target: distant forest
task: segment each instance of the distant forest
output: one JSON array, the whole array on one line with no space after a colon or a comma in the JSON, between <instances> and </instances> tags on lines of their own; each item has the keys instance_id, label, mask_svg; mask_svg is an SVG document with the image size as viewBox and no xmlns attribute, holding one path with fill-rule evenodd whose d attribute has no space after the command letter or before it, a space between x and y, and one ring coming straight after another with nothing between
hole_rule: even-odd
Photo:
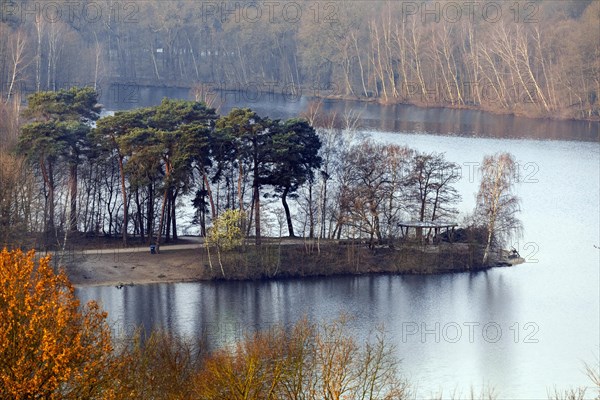
<instances>
[{"instance_id":1,"label":"distant forest","mask_svg":"<svg viewBox=\"0 0 600 400\"><path fill-rule=\"evenodd\" d=\"M408 103L427 106L470 107L491 111L540 117L600 119L600 2L591 0L466 2L460 1L255 1L223 2L183 0L169 1L65 1L0 0L0 89L4 102L25 93L89 85L98 88L109 83L192 87L199 84L212 85L215 89L276 91L284 94L368 99L386 103Z\"/></svg>"}]
</instances>

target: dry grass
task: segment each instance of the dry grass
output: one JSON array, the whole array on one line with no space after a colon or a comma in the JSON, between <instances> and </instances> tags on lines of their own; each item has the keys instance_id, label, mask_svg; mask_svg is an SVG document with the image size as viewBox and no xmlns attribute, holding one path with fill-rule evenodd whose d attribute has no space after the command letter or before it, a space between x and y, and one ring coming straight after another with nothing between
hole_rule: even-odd
<instances>
[{"instance_id":1,"label":"dry grass","mask_svg":"<svg viewBox=\"0 0 600 400\"><path fill-rule=\"evenodd\" d=\"M153 332L145 337L141 331L137 331L122 347L113 368L114 374L114 391L116 399L182 399L193 398L193 380L199 371L205 356L204 346L200 344L194 345L187 340L181 339L163 332Z\"/></svg>"},{"instance_id":2,"label":"dry grass","mask_svg":"<svg viewBox=\"0 0 600 400\"><path fill-rule=\"evenodd\" d=\"M259 247L251 246L242 247L221 254L226 279L240 280L247 279L279 278L377 273L426 274L471 271L479 268L476 262L479 258L479 253L476 248L465 245L454 245L424 246L410 245L369 248L366 244L354 243L341 244L334 242L330 242L313 247L302 244L267 244ZM221 271L216 268L206 278L222 279ZM208 265L208 255L204 254L200 257Z\"/></svg>"},{"instance_id":3,"label":"dry grass","mask_svg":"<svg viewBox=\"0 0 600 400\"><path fill-rule=\"evenodd\" d=\"M112 389L116 398L189 399L265 400L270 399L339 400L343 399L384 400L409 398L408 385L398 376L398 362L394 349L387 345L383 331L379 331L370 341L361 345L345 333L347 319L341 318L333 323L323 324L310 323L305 319L288 329L282 326L277 326L265 332L256 333L232 347L206 353L203 345L191 345L189 341L158 332L145 337L138 332L120 351L120 355L114 365L114 385Z\"/></svg>"},{"instance_id":4,"label":"dry grass","mask_svg":"<svg viewBox=\"0 0 600 400\"><path fill-rule=\"evenodd\" d=\"M552 391L548 391L548 396L549 400L579 400L592 399L588 394L593 391L593 400L600 400L600 365L596 362L595 366L585 363L584 366L584 371L590 380L591 386L589 387L578 387L562 390L555 387Z\"/></svg>"}]
</instances>

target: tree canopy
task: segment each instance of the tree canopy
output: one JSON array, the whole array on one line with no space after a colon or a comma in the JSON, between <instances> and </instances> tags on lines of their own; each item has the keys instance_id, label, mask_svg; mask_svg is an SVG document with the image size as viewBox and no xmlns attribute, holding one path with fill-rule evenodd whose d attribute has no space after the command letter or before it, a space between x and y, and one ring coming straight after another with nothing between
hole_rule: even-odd
<instances>
[{"instance_id":1,"label":"tree canopy","mask_svg":"<svg viewBox=\"0 0 600 400\"><path fill-rule=\"evenodd\" d=\"M47 234L53 234L55 225L54 217L55 207L55 195L54 168L55 164L61 162L68 165L69 171L70 204L69 213L69 231L77 231L77 210L78 166L85 153L90 147L88 136L93 124L99 117L101 108L98 104L98 95L96 91L88 87L80 88L74 87L67 90L61 90L54 92L38 92L28 96L28 106L22 113L29 122L22 129L22 134L19 138L19 151L28 157L32 162L39 163L43 178L48 191L46 208L48 212L44 219L46 225L45 230Z\"/></svg>"},{"instance_id":2,"label":"tree canopy","mask_svg":"<svg viewBox=\"0 0 600 400\"><path fill-rule=\"evenodd\" d=\"M371 243L383 243L400 235L399 222L403 220L430 221L455 220L460 197L453 185L459 177L458 166L438 153L421 153L407 147L373 142L357 133L352 115L328 115L316 108L309 117L314 121L329 121L323 126L313 127L307 120L299 118L281 120L259 115L251 109L233 109L226 115L220 116L203 102L165 99L159 105L117 112L90 123L99 113L90 89L75 89L52 95L41 93L32 97L32 109L23 112L30 121L22 127L18 149L30 162L31 169L38 172L38 196L44 203L28 212L32 232L39 228L32 216L41 216L44 232L82 231L111 236L120 234L125 245L132 235L157 246L177 238L180 232L199 228L204 235L225 210L240 210L240 229L246 238L253 229L255 243L259 244L266 228L272 235L274 223L287 227L288 235L330 238L368 238ZM188 209L182 199L195 208L195 217L181 220ZM277 205L273 199L280 201L284 213L271 212ZM41 112L46 101L51 112Z\"/></svg>"}]
</instances>

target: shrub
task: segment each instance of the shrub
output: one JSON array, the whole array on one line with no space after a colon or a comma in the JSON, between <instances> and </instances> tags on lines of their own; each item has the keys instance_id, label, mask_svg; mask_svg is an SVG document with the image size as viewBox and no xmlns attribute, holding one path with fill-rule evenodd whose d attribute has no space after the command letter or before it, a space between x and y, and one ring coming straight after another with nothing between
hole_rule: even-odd
<instances>
[{"instance_id":1,"label":"shrub","mask_svg":"<svg viewBox=\"0 0 600 400\"><path fill-rule=\"evenodd\" d=\"M22 399L29 398L110 398L110 392L104 390L111 380L109 367L112 350L110 332L105 320L106 315L95 302L89 302L81 311L73 289L63 270L56 274L49 265L50 257L43 258L36 263L34 251L25 254L20 250L10 252L5 249L0 254L0 398Z\"/></svg>"},{"instance_id":2,"label":"shrub","mask_svg":"<svg viewBox=\"0 0 600 400\"><path fill-rule=\"evenodd\" d=\"M350 337L344 333L346 322L343 318L330 324L317 325L304 320L287 330L279 325L266 332L257 333L232 349L224 349L209 356L196 380L195 390L197 398L204 399L258 400L271 399L338 400L343 399L404 399L409 395L406 383L399 378L397 371L398 362L394 354L394 349L386 344L382 333L378 334L375 339L360 346Z\"/></svg>"}]
</instances>

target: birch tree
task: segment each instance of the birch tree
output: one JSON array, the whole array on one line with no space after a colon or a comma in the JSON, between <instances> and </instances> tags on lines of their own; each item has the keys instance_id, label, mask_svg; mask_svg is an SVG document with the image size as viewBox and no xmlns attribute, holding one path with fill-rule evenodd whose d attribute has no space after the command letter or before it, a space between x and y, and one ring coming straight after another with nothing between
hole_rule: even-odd
<instances>
[{"instance_id":1,"label":"birch tree","mask_svg":"<svg viewBox=\"0 0 600 400\"><path fill-rule=\"evenodd\" d=\"M485 156L480 169L482 177L478 194L475 214L480 224L486 228L486 240L484 253L482 261L484 265L490 263L490 254L493 250L501 248L509 238L516 234L519 234L522 228L521 221L517 218L517 214L520 210L520 200L514 193L514 184L517 180L518 174L518 165L510 153L497 153L499 154Z\"/></svg>"},{"instance_id":2,"label":"birch tree","mask_svg":"<svg viewBox=\"0 0 600 400\"><path fill-rule=\"evenodd\" d=\"M10 63L9 84L7 92L6 103L10 101L12 95L15 89L15 85L19 80L26 66L25 59L25 52L27 45L27 38L25 32L18 30L9 37L10 45Z\"/></svg>"}]
</instances>

